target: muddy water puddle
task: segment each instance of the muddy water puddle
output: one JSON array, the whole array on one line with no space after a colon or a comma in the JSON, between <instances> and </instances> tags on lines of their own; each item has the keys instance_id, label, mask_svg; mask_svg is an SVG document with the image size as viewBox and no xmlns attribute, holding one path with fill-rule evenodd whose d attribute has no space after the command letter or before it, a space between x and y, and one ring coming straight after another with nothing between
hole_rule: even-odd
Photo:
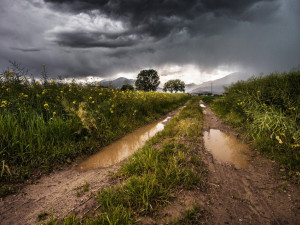
<instances>
[{"instance_id":1,"label":"muddy water puddle","mask_svg":"<svg viewBox=\"0 0 300 225\"><path fill-rule=\"evenodd\" d=\"M172 117L167 117L163 119L156 122L142 127L129 134L109 145L105 147L99 152L93 155L89 158L78 165L77 170L80 171L84 171L99 168L107 167L118 163L125 159L131 155L144 145L146 141L152 137L158 132L163 130L166 122Z\"/></svg>"},{"instance_id":2,"label":"muddy water puddle","mask_svg":"<svg viewBox=\"0 0 300 225\"><path fill-rule=\"evenodd\" d=\"M213 157L217 160L221 162L227 162L233 164L237 169L244 168L248 168L248 163L250 151L249 147L234 136L231 136L217 129L212 129L204 132L204 141L206 149L212 153Z\"/></svg>"}]
</instances>

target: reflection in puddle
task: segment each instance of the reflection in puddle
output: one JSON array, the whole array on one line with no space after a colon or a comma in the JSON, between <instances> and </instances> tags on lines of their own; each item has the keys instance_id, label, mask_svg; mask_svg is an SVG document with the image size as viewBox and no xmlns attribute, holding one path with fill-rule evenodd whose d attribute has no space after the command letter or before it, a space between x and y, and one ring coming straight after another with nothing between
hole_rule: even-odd
<instances>
[{"instance_id":1,"label":"reflection in puddle","mask_svg":"<svg viewBox=\"0 0 300 225\"><path fill-rule=\"evenodd\" d=\"M165 125L164 124L172 117L168 117L164 119L148 125L142 127L129 134L109 145L105 147L99 152L89 158L81 163L77 168L77 170L82 171L103 167L107 167L115 164L123 160L132 154L145 144L146 141L152 137L158 132L163 130Z\"/></svg>"},{"instance_id":2,"label":"reflection in puddle","mask_svg":"<svg viewBox=\"0 0 300 225\"><path fill-rule=\"evenodd\" d=\"M205 105L201 103L200 106L203 108L207 107Z\"/></svg>"},{"instance_id":3,"label":"reflection in puddle","mask_svg":"<svg viewBox=\"0 0 300 225\"><path fill-rule=\"evenodd\" d=\"M244 154L250 153L249 147L245 144L243 143L235 137L228 135L224 133L219 130L214 129L210 129L210 131L209 132L205 131L204 134L204 141L206 149L210 151L212 153L213 157L222 162L228 162L234 164L236 168L248 168L248 163L247 161L248 157Z\"/></svg>"}]
</instances>

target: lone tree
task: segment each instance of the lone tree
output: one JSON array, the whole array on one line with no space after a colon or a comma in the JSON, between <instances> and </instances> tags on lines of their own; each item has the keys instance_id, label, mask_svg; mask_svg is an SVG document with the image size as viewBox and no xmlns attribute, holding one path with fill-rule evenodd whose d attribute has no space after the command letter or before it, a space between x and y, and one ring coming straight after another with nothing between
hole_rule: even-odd
<instances>
[{"instance_id":1,"label":"lone tree","mask_svg":"<svg viewBox=\"0 0 300 225\"><path fill-rule=\"evenodd\" d=\"M173 93L174 90L177 93L179 91L185 92L185 83L182 81L178 79L174 79L176 80L171 80L167 81L164 85L163 90L165 92L169 91L169 92Z\"/></svg>"},{"instance_id":2,"label":"lone tree","mask_svg":"<svg viewBox=\"0 0 300 225\"><path fill-rule=\"evenodd\" d=\"M156 73L158 72L152 69L148 69L150 70L142 70L138 75L135 84L137 90L150 91L156 91L157 88L160 83L158 74Z\"/></svg>"}]
</instances>

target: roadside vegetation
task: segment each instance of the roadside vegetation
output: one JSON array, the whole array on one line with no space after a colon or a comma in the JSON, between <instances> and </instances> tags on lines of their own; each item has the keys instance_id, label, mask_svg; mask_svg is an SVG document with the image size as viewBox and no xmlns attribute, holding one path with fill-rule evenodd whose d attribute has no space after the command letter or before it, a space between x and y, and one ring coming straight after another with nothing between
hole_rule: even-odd
<instances>
[{"instance_id":1,"label":"roadside vegetation","mask_svg":"<svg viewBox=\"0 0 300 225\"><path fill-rule=\"evenodd\" d=\"M262 152L272 157L285 167L289 169L292 175L294 170L299 176L300 156L300 131L299 127L300 121L300 71L296 70L288 73L277 74L273 73L267 76L252 78L247 81L241 81L234 84L227 88L222 98L217 98L211 105L214 111L225 120L235 126L242 129L254 143L257 148Z\"/></svg>"},{"instance_id":2,"label":"roadside vegetation","mask_svg":"<svg viewBox=\"0 0 300 225\"><path fill-rule=\"evenodd\" d=\"M159 212L160 209L169 204L179 191L203 187L205 183L205 168L202 162L198 145L201 139L203 119L203 115L199 103L199 98L193 98L188 105L181 110L166 126L164 130L156 134L156 136L149 140L144 147L140 149L126 162L122 166L119 172L114 175L114 179L119 180L116 185L100 190L96 197L99 204L99 208L95 217L81 220L73 216L69 216L63 219L57 220L52 218L47 224L133 224L140 220L145 216L152 216ZM65 221L72 217L72 223L66 223ZM189 216L198 219L193 214L194 210Z\"/></svg>"},{"instance_id":3,"label":"roadside vegetation","mask_svg":"<svg viewBox=\"0 0 300 225\"><path fill-rule=\"evenodd\" d=\"M0 176L1 192L7 194L7 184L24 181L32 177L35 171L49 172L53 167L72 162L75 157L84 154L90 154L136 128L157 118L176 108L186 102L189 96L185 94L172 94L126 90L104 88L99 84L78 84L74 82L66 84L57 80L48 80L44 69L42 73L45 78L41 81L28 78L26 73L16 65L13 69L6 71L0 75L0 161Z\"/></svg>"}]
</instances>

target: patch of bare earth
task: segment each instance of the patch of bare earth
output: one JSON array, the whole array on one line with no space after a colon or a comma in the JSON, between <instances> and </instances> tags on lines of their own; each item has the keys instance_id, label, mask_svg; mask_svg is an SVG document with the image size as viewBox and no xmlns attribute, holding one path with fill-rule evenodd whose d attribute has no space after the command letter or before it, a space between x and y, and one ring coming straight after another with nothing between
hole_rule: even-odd
<instances>
[{"instance_id":1,"label":"patch of bare earth","mask_svg":"<svg viewBox=\"0 0 300 225\"><path fill-rule=\"evenodd\" d=\"M73 213L85 214L93 208L97 206L96 202L90 194L96 192L100 189L110 184L109 174L117 170L118 166L115 166L111 168L97 169L79 173L76 169L76 163L69 168L63 171L57 171L48 176L43 177L35 184L26 186L21 192L15 195L10 195L0 201L0 218L1 224L38 224L37 216L42 212L47 212L49 215L53 208L53 215L55 218L64 216L68 214L75 214ZM89 189L86 193L82 191L82 186L87 182L89 185Z\"/></svg>"},{"instance_id":2,"label":"patch of bare earth","mask_svg":"<svg viewBox=\"0 0 300 225\"><path fill-rule=\"evenodd\" d=\"M27 185L19 193L0 199L0 225L17 224L38 224L42 223L38 219L38 214L45 212L49 214L53 212L54 218L60 218L68 215L69 214L76 214L80 218L87 214L91 214L97 209L98 205L94 197L94 196L99 190L112 184L113 180L110 175L116 172L120 167L120 163L116 165L106 168L101 168L80 172L76 169L81 160L80 159L68 168L62 171L56 171L48 175L43 176L36 184ZM171 117L178 113L179 108L167 114L166 116ZM89 183L88 191L83 191L83 187L85 183Z\"/></svg>"},{"instance_id":3,"label":"patch of bare earth","mask_svg":"<svg viewBox=\"0 0 300 225\"><path fill-rule=\"evenodd\" d=\"M300 207L299 203L300 191L298 186L280 178L279 173L279 169L275 162L259 154L257 150L252 149L249 157L247 169L238 169L233 165L217 161L205 146L202 138L197 150L201 153L203 161L207 167L207 182L205 190L201 189L188 191L180 191L170 205L163 209L156 215L152 217L148 217L140 221L141 224L173 224L175 218L182 219L182 213L187 210L191 209L195 203L200 205L205 212L203 216L198 222L200 224L300 224ZM218 129L230 135L238 137L241 135L232 129L221 121L211 110L207 105L203 110L205 118L204 123L204 131L211 129Z\"/></svg>"}]
</instances>

